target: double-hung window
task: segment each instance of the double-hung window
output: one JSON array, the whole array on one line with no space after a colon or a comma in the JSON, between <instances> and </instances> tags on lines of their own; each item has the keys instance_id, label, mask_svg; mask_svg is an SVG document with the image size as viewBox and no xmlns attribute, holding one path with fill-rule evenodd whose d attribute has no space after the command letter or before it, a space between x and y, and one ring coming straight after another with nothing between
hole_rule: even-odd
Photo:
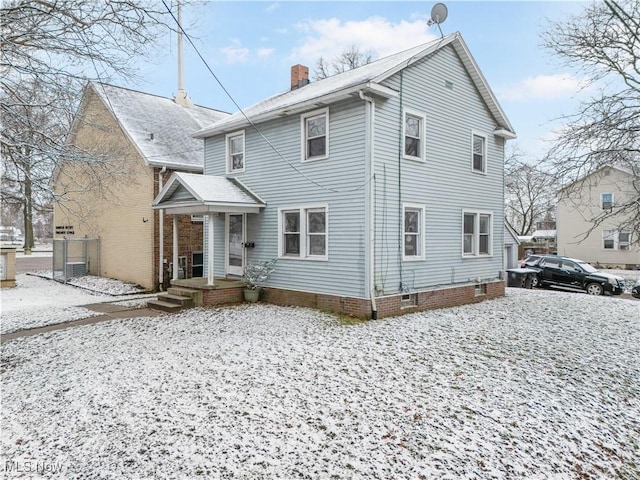
<instances>
[{"instance_id":1,"label":"double-hung window","mask_svg":"<svg viewBox=\"0 0 640 480\"><path fill-rule=\"evenodd\" d=\"M603 244L603 249L620 250L629 250L630 243L631 237L631 232L628 230L622 230L618 231L610 229L610 230L602 230Z\"/></svg>"},{"instance_id":2,"label":"double-hung window","mask_svg":"<svg viewBox=\"0 0 640 480\"><path fill-rule=\"evenodd\" d=\"M303 161L328 158L328 142L329 120L328 108L304 114L301 118L303 138L302 155Z\"/></svg>"},{"instance_id":3,"label":"double-hung window","mask_svg":"<svg viewBox=\"0 0 640 480\"><path fill-rule=\"evenodd\" d=\"M424 143L425 145L425 117L416 111L406 110L404 116L404 158L414 160L423 161L425 152Z\"/></svg>"},{"instance_id":4,"label":"double-hung window","mask_svg":"<svg viewBox=\"0 0 640 480\"><path fill-rule=\"evenodd\" d=\"M613 206L613 204L614 198L613 193L602 193L601 196L601 205L603 210L611 210Z\"/></svg>"},{"instance_id":5,"label":"double-hung window","mask_svg":"<svg viewBox=\"0 0 640 480\"><path fill-rule=\"evenodd\" d=\"M326 205L305 207L281 209L279 218L280 242L280 256L290 258L324 260L328 260L328 210Z\"/></svg>"},{"instance_id":6,"label":"double-hung window","mask_svg":"<svg viewBox=\"0 0 640 480\"><path fill-rule=\"evenodd\" d=\"M463 211L463 236L462 240L463 246L463 256L467 257L474 256L487 256L492 254L492 214L487 212L479 212Z\"/></svg>"},{"instance_id":7,"label":"double-hung window","mask_svg":"<svg viewBox=\"0 0 640 480\"><path fill-rule=\"evenodd\" d=\"M226 136L226 147L227 169L227 173L243 172L245 168L245 133L245 131L228 134Z\"/></svg>"},{"instance_id":8,"label":"double-hung window","mask_svg":"<svg viewBox=\"0 0 640 480\"><path fill-rule=\"evenodd\" d=\"M618 232L618 242L619 250L629 250L629 248L631 237L631 233L632 232L623 230Z\"/></svg>"},{"instance_id":9,"label":"double-hung window","mask_svg":"<svg viewBox=\"0 0 640 480\"><path fill-rule=\"evenodd\" d=\"M486 173L487 169L486 154L486 137L473 132L472 137L472 171L479 173Z\"/></svg>"},{"instance_id":10,"label":"double-hung window","mask_svg":"<svg viewBox=\"0 0 640 480\"><path fill-rule=\"evenodd\" d=\"M419 260L424 258L424 209L416 205L404 205L403 210L403 260Z\"/></svg>"}]
</instances>

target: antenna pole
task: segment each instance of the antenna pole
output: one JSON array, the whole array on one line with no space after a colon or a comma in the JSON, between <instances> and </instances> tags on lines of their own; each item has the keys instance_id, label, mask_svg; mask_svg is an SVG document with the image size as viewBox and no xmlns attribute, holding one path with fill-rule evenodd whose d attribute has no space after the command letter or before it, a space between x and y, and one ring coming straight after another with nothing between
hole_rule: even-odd
<instances>
[{"instance_id":1,"label":"antenna pole","mask_svg":"<svg viewBox=\"0 0 640 480\"><path fill-rule=\"evenodd\" d=\"M182 37L181 6L181 3L182 2L178 1L177 6L178 30L178 89L181 93L184 89L183 74L183 60L182 55L183 47L182 42L183 38Z\"/></svg>"}]
</instances>

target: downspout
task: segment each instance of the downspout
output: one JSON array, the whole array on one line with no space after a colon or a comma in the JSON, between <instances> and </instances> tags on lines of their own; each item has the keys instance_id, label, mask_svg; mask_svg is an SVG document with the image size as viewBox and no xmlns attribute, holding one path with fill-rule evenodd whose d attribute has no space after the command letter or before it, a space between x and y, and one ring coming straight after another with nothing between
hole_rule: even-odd
<instances>
[{"instance_id":1,"label":"downspout","mask_svg":"<svg viewBox=\"0 0 640 480\"><path fill-rule=\"evenodd\" d=\"M159 290L162 291L164 278L163 272L164 264L163 259L164 261L164 209L158 209L159 219L159 224L158 228L159 232L159 272L158 276L159 286ZM158 192L159 194L163 187L163 175L168 168L164 165L158 174Z\"/></svg>"},{"instance_id":2,"label":"downspout","mask_svg":"<svg viewBox=\"0 0 640 480\"><path fill-rule=\"evenodd\" d=\"M375 106L375 102L373 98L365 95L361 89L359 93L360 98L368 103L368 109L367 122L369 142L368 148L369 172L368 191L369 211L368 233L369 247L368 263L369 263L367 284L370 290L371 304L372 313L371 319L376 321L378 312L375 297L375 224L374 220L375 216L374 202L375 192L375 153L374 144Z\"/></svg>"}]
</instances>

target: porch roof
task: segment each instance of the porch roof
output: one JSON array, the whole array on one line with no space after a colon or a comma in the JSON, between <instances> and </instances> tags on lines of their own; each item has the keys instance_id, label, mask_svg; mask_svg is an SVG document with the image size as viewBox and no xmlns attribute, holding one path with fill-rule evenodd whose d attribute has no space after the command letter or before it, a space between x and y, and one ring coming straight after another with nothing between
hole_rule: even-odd
<instances>
[{"instance_id":1,"label":"porch roof","mask_svg":"<svg viewBox=\"0 0 640 480\"><path fill-rule=\"evenodd\" d=\"M262 199L252 192L237 179L218 176L174 172L153 202L152 209L163 209L169 214L193 214L197 215L222 212L231 213L257 213L267 205Z\"/></svg>"}]
</instances>

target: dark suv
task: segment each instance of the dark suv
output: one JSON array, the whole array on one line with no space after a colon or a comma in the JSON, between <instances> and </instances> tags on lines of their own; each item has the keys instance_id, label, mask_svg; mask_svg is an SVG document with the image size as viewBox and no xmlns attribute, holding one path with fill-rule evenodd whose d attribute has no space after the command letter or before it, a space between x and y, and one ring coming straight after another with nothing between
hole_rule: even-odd
<instances>
[{"instance_id":1,"label":"dark suv","mask_svg":"<svg viewBox=\"0 0 640 480\"><path fill-rule=\"evenodd\" d=\"M543 256L534 266L528 267L539 271L537 277L534 281L534 285L543 287L550 286L557 286L581 289L592 295L601 295L608 292L614 295L619 295L623 292L625 279L602 272L585 262L577 259L555 256Z\"/></svg>"}]
</instances>

